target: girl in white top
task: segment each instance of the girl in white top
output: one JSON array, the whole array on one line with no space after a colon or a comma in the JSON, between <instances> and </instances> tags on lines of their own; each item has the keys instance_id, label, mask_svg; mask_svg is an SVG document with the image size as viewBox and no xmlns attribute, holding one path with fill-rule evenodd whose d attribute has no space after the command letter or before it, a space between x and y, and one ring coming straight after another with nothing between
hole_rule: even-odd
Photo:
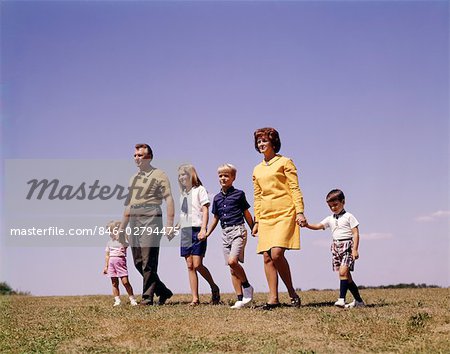
<instances>
[{"instance_id":1,"label":"girl in white top","mask_svg":"<svg viewBox=\"0 0 450 354\"><path fill-rule=\"evenodd\" d=\"M211 288L212 295L211 304L218 304L220 301L220 292L209 271L203 264L203 259L205 255L207 246L206 237L210 201L206 190L203 186L194 167L188 163L178 168L178 180L181 191L180 203L181 207L179 226L181 230L181 256L185 258L188 271L190 285L192 296L192 301L189 306L195 306L199 304L198 278L197 271L208 282Z\"/></svg>"},{"instance_id":2,"label":"girl in white top","mask_svg":"<svg viewBox=\"0 0 450 354\"><path fill-rule=\"evenodd\" d=\"M115 299L113 306L118 306L121 304L119 288L119 277L129 296L130 303L132 306L136 306L137 302L134 296L132 287L128 278L128 273L126 260L126 256L128 244L125 239L125 233L119 233L121 221L110 221L106 227L109 233L111 238L108 243L105 250L106 254L105 259L105 266L102 273L107 275L111 278L113 295L114 295Z\"/></svg>"}]
</instances>

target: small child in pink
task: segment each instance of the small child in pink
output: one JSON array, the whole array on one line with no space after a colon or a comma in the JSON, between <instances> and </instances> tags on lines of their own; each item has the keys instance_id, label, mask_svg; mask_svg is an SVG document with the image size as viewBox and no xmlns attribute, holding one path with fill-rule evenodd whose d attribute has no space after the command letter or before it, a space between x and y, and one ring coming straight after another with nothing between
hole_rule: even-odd
<instances>
[{"instance_id":1,"label":"small child in pink","mask_svg":"<svg viewBox=\"0 0 450 354\"><path fill-rule=\"evenodd\" d=\"M108 223L107 228L109 230L111 239L108 242L106 249L105 266L103 270L103 274L107 274L111 278L113 294L115 298L114 306L118 306L121 304L119 288L119 277L128 294L131 306L135 306L138 304L134 296L132 287L128 279L128 273L126 261L126 255L128 244L125 239L125 234L119 234L120 221L112 221Z\"/></svg>"}]
</instances>

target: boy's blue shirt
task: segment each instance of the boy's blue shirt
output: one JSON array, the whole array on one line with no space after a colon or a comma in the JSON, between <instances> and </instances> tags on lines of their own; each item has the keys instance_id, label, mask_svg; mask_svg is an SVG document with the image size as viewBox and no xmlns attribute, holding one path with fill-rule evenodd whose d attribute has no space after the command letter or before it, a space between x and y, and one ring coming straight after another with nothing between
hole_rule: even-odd
<instances>
[{"instance_id":1,"label":"boy's blue shirt","mask_svg":"<svg viewBox=\"0 0 450 354\"><path fill-rule=\"evenodd\" d=\"M231 186L225 193L221 190L214 198L211 210L213 214L219 217L221 223L221 227L225 228L229 226L239 225L244 223L244 211L250 208L250 206L246 199L244 192Z\"/></svg>"}]
</instances>

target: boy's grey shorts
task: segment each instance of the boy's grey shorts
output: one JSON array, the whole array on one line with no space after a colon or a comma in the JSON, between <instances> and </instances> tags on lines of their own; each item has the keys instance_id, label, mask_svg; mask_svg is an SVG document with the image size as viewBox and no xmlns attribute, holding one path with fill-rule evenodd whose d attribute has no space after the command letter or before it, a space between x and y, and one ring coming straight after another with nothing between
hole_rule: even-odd
<instances>
[{"instance_id":1,"label":"boy's grey shorts","mask_svg":"<svg viewBox=\"0 0 450 354\"><path fill-rule=\"evenodd\" d=\"M228 265L228 261L230 257L237 257L240 263L244 263L244 251L247 239L247 231L244 224L239 225L231 226L222 229L223 252L225 259L225 264Z\"/></svg>"}]
</instances>

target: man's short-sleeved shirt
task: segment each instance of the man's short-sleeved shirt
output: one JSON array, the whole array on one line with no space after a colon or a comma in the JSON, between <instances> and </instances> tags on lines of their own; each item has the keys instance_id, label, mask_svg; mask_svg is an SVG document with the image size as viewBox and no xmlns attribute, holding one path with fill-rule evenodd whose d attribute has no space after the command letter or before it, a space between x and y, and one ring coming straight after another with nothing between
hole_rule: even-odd
<instances>
[{"instance_id":1,"label":"man's short-sleeved shirt","mask_svg":"<svg viewBox=\"0 0 450 354\"><path fill-rule=\"evenodd\" d=\"M355 217L349 212L345 212L344 214L337 216L332 215L328 216L320 222L325 228L330 228L333 236L333 240L344 240L353 238L352 229L360 224Z\"/></svg>"},{"instance_id":2,"label":"man's short-sleeved shirt","mask_svg":"<svg viewBox=\"0 0 450 354\"><path fill-rule=\"evenodd\" d=\"M152 204L161 205L163 200L171 194L170 182L166 174L161 169L154 168L148 172L139 172L131 177L129 185L130 187L129 194L130 201L129 205Z\"/></svg>"},{"instance_id":3,"label":"man's short-sleeved shirt","mask_svg":"<svg viewBox=\"0 0 450 354\"><path fill-rule=\"evenodd\" d=\"M223 191L221 191L215 195L213 202L212 209L212 213L217 216L220 220L222 228L235 225L239 225L244 223L244 211L250 208L250 206L246 199L245 193L244 192L233 187L230 187L225 194Z\"/></svg>"}]
</instances>

